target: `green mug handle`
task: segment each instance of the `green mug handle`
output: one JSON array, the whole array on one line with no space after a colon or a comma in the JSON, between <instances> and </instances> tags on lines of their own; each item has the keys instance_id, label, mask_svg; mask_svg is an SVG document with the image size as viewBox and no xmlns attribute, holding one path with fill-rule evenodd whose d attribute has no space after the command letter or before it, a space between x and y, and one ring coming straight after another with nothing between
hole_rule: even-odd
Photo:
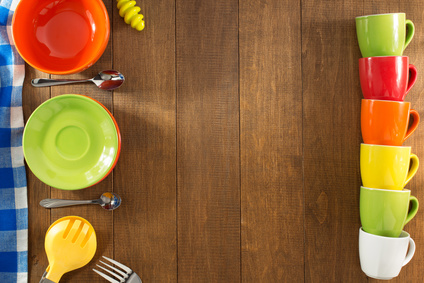
<instances>
[{"instance_id":1,"label":"green mug handle","mask_svg":"<svg viewBox=\"0 0 424 283\"><path fill-rule=\"evenodd\" d=\"M407 19L405 22L406 26L407 28L408 26L408 34L406 35L405 44L403 50L405 50L407 46L408 46L412 39L414 35L415 30L414 25L412 21Z\"/></svg>"},{"instance_id":2,"label":"green mug handle","mask_svg":"<svg viewBox=\"0 0 424 283\"><path fill-rule=\"evenodd\" d=\"M405 187L408 182L409 182L416 173L418 169L419 165L419 160L417 156L415 154L411 153L410 160L412 163L412 164L409 169L406 180L404 184Z\"/></svg>"},{"instance_id":3,"label":"green mug handle","mask_svg":"<svg viewBox=\"0 0 424 283\"><path fill-rule=\"evenodd\" d=\"M410 203L410 209L406 219L405 225L411 220L412 220L418 211L419 205L418 199L416 197L412 196L411 195L409 199Z\"/></svg>"}]
</instances>

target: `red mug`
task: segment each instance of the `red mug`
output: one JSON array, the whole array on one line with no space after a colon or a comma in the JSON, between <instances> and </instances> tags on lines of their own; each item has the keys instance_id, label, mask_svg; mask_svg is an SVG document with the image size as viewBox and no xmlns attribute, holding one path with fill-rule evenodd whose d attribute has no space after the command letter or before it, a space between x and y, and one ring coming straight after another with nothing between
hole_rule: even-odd
<instances>
[{"instance_id":1,"label":"red mug","mask_svg":"<svg viewBox=\"0 0 424 283\"><path fill-rule=\"evenodd\" d=\"M417 74L417 70L415 66L409 63L409 57L405 56L379 56L375 57L359 58L359 69L361 88L365 99L385 100L404 101L405 96L416 82Z\"/></svg>"}]
</instances>

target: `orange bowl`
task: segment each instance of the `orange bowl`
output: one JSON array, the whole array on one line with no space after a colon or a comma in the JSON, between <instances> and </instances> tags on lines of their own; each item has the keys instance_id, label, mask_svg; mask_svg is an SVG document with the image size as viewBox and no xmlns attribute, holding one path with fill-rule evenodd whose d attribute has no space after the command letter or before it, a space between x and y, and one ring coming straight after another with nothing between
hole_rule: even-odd
<instances>
[{"instance_id":1,"label":"orange bowl","mask_svg":"<svg viewBox=\"0 0 424 283\"><path fill-rule=\"evenodd\" d=\"M103 53L108 43L110 32L110 24L108 14L102 0L21 0L17 6L12 21L12 35L18 52L27 63L38 70L51 74L68 74L77 73L88 68L96 62Z\"/></svg>"}]
</instances>

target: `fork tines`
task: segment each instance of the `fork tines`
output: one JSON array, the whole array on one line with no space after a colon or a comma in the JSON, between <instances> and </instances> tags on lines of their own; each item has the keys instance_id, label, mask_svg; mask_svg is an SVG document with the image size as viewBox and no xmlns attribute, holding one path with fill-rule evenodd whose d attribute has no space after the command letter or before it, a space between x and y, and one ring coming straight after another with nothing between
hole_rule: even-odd
<instances>
[{"instance_id":1,"label":"fork tines","mask_svg":"<svg viewBox=\"0 0 424 283\"><path fill-rule=\"evenodd\" d=\"M112 271L104 267L97 264L96 265L96 266L105 271L116 278L116 279L102 272L95 269L92 270L101 276L105 279L112 283L119 283L126 282L128 278L131 274L132 270L126 266L114 260L104 256L102 257L115 265L116 266L122 269L123 270L121 270L106 263L100 260L101 263L112 270Z\"/></svg>"}]
</instances>

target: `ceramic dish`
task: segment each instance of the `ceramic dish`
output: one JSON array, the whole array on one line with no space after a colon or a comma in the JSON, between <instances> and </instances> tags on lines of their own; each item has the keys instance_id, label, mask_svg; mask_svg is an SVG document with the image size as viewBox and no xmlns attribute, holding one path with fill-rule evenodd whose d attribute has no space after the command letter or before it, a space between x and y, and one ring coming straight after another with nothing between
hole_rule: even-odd
<instances>
[{"instance_id":1,"label":"ceramic dish","mask_svg":"<svg viewBox=\"0 0 424 283\"><path fill-rule=\"evenodd\" d=\"M24 60L33 67L46 73L55 74L67 74L76 73L88 68L98 60L106 48L110 33L110 24L108 14L102 0L21 0L17 6L12 21L12 33L16 48Z\"/></svg>"},{"instance_id":2,"label":"ceramic dish","mask_svg":"<svg viewBox=\"0 0 424 283\"><path fill-rule=\"evenodd\" d=\"M104 178L112 171L116 164L119 158L121 149L121 136L119 128L117 123L111 112L102 104L98 101L93 98L86 96L88 98L94 101L103 107L105 111L109 114L113 121L115 125L118 135L118 149L116 157L114 162L108 173L106 174ZM101 181L100 179L99 183ZM97 181L96 185L98 183Z\"/></svg>"},{"instance_id":3,"label":"ceramic dish","mask_svg":"<svg viewBox=\"0 0 424 283\"><path fill-rule=\"evenodd\" d=\"M105 178L111 171L119 158L120 148L120 134L119 129L112 115L98 102L86 96L70 94L55 97L41 104L31 115L26 124L23 135L23 150L27 164L36 177L48 185L58 189L73 190L89 187L96 184Z\"/></svg>"}]
</instances>

